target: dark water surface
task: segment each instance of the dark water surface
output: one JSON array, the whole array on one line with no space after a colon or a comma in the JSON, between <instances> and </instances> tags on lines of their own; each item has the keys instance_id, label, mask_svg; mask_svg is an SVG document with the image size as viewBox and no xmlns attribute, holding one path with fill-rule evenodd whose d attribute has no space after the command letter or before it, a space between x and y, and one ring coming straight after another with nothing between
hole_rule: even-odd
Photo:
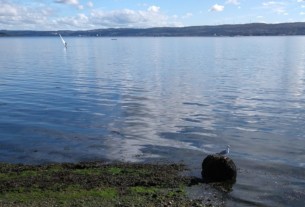
<instances>
[{"instance_id":1,"label":"dark water surface","mask_svg":"<svg viewBox=\"0 0 305 207\"><path fill-rule=\"evenodd\" d=\"M59 38L0 38L0 161L16 163L73 162L84 160L103 159L131 161L146 161L156 159L163 159L171 161L183 161L189 165L195 175L200 176L201 161L206 155L223 150L228 143L232 146L230 156L239 168L237 181L232 192L224 196L226 206L304 206L305 200L305 37L240 37L236 38L123 38L113 41L109 38L66 38L69 49L65 50Z\"/></svg>"}]
</instances>

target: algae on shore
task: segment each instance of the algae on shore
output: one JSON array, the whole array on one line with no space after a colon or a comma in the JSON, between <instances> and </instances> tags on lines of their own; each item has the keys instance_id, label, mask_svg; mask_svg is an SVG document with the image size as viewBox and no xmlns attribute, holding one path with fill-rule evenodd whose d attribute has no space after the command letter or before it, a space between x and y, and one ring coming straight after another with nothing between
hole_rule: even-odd
<instances>
[{"instance_id":1,"label":"algae on shore","mask_svg":"<svg viewBox=\"0 0 305 207\"><path fill-rule=\"evenodd\" d=\"M37 165L20 165L0 163L0 206L204 206L200 200L191 200L186 193L186 187L194 181L192 177L182 176L181 172L185 171L185 166L181 164L141 164L119 163L87 162L74 164L67 163L61 164Z\"/></svg>"}]
</instances>

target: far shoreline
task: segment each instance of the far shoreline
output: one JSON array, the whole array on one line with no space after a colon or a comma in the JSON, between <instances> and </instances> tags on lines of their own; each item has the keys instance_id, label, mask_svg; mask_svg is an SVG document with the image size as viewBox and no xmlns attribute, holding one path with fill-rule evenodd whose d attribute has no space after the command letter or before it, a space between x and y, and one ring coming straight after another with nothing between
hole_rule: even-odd
<instances>
[{"instance_id":1,"label":"far shoreline","mask_svg":"<svg viewBox=\"0 0 305 207\"><path fill-rule=\"evenodd\" d=\"M31 30L0 30L0 37L13 37L36 36L34 37L43 36L57 36L60 34L63 36L72 36L76 37L80 36L85 37L225 37L248 36L300 36L305 35L305 22L292 22L288 23L281 23L275 24L257 23L235 24L212 25L177 27L163 27L141 28L107 28L87 30L52 30L47 31Z\"/></svg>"}]
</instances>

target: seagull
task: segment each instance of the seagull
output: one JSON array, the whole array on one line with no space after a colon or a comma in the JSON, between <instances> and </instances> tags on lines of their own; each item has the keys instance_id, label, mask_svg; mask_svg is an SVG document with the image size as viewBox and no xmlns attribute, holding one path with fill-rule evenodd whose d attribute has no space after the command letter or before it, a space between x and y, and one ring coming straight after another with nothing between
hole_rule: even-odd
<instances>
[{"instance_id":1,"label":"seagull","mask_svg":"<svg viewBox=\"0 0 305 207\"><path fill-rule=\"evenodd\" d=\"M65 42L65 41L59 33L60 39L61 37L62 43L63 43L65 48L67 49L67 42Z\"/></svg>"},{"instance_id":2,"label":"seagull","mask_svg":"<svg viewBox=\"0 0 305 207\"><path fill-rule=\"evenodd\" d=\"M227 145L227 148L224 150L218 153L215 154L219 155L224 155L229 154L230 149L230 145Z\"/></svg>"}]
</instances>

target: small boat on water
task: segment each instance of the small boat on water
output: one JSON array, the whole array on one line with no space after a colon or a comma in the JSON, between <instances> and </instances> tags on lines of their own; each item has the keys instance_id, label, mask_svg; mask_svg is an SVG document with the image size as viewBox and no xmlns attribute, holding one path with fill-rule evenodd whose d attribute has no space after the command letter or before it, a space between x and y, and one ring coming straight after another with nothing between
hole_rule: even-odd
<instances>
[{"instance_id":1,"label":"small boat on water","mask_svg":"<svg viewBox=\"0 0 305 207\"><path fill-rule=\"evenodd\" d=\"M60 33L59 35L65 48L67 48L67 44L63 38L62 37Z\"/></svg>"}]
</instances>

